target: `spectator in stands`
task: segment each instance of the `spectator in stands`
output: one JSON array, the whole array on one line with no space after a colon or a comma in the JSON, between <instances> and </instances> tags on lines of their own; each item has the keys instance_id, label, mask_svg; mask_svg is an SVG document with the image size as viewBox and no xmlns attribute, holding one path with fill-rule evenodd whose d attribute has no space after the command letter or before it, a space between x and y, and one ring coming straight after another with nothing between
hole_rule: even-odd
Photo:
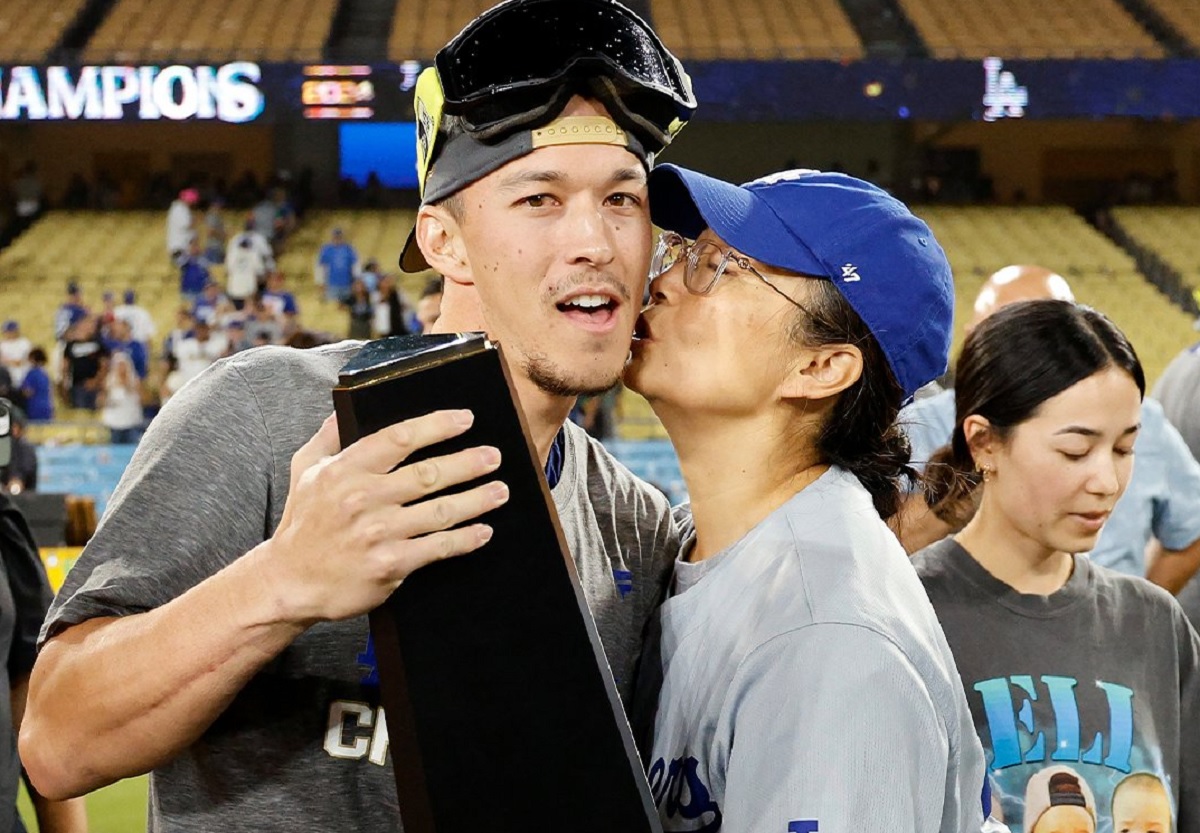
<instances>
[{"instance_id":1,"label":"spectator in stands","mask_svg":"<svg viewBox=\"0 0 1200 833\"><path fill-rule=\"evenodd\" d=\"M53 420L54 412L51 381L46 371L48 360L47 355L41 347L34 347L30 352L30 368L23 379L22 388L26 415L31 422L47 422Z\"/></svg>"},{"instance_id":2,"label":"spectator in stands","mask_svg":"<svg viewBox=\"0 0 1200 833\"><path fill-rule=\"evenodd\" d=\"M0 468L0 490L10 494L37 491L38 481L38 463L35 446L25 435L26 417L23 411L15 407L11 412L10 424L11 428L11 457L8 465ZM9 555L4 552L4 559Z\"/></svg>"},{"instance_id":3,"label":"spectator in stands","mask_svg":"<svg viewBox=\"0 0 1200 833\"><path fill-rule=\"evenodd\" d=\"M16 234L31 226L44 210L44 189L38 176L36 163L31 160L24 165L20 174L13 183L12 188L15 201Z\"/></svg>"},{"instance_id":4,"label":"spectator in stands","mask_svg":"<svg viewBox=\"0 0 1200 833\"><path fill-rule=\"evenodd\" d=\"M248 239L251 248L259 253L267 271L275 269L275 263L273 250L268 238L256 225L252 216L245 221L242 231L231 238L226 248L226 263L234 249L245 248L244 244Z\"/></svg>"},{"instance_id":5,"label":"spectator in stands","mask_svg":"<svg viewBox=\"0 0 1200 833\"><path fill-rule=\"evenodd\" d=\"M119 207L121 194L119 185L106 170L98 175L95 192L95 208L106 211L113 210Z\"/></svg>"},{"instance_id":6,"label":"spectator in stands","mask_svg":"<svg viewBox=\"0 0 1200 833\"><path fill-rule=\"evenodd\" d=\"M381 273L378 263L374 258L366 260L358 277L363 282L374 299L378 291Z\"/></svg>"},{"instance_id":7,"label":"spectator in stands","mask_svg":"<svg viewBox=\"0 0 1200 833\"><path fill-rule=\"evenodd\" d=\"M685 535L670 594L648 631L633 723L653 730L643 752L664 829L696 830L699 822L727 831L786 831L798 815L840 831L980 831L986 762L949 646L906 554L884 522L901 505L900 481L910 473L906 443L894 423L902 401L946 370L954 314L951 268L927 226L879 188L841 174L788 170L739 187L667 164L650 175L651 219L665 230L651 266L651 304L642 314L624 382L649 400L679 454L691 511L677 514ZM687 805L669 784L673 776L686 784Z\"/></svg>"},{"instance_id":8,"label":"spectator in stands","mask_svg":"<svg viewBox=\"0 0 1200 833\"><path fill-rule=\"evenodd\" d=\"M115 317L128 323L130 327L132 339L142 344L148 353L152 339L156 336L157 329L151 314L147 309L137 304L137 295L133 289L125 289L122 298L123 303L115 308L114 313Z\"/></svg>"},{"instance_id":9,"label":"spectator in stands","mask_svg":"<svg viewBox=\"0 0 1200 833\"><path fill-rule=\"evenodd\" d=\"M278 254L287 238L294 229L296 220L295 213L287 198L285 189L274 185L262 197L252 210L252 215L256 227L272 245L274 252Z\"/></svg>"},{"instance_id":10,"label":"spectator in stands","mask_svg":"<svg viewBox=\"0 0 1200 833\"><path fill-rule=\"evenodd\" d=\"M141 437L144 421L141 379L127 353L119 352L113 355L104 384L97 399L101 410L101 422L110 429L112 444L137 444Z\"/></svg>"},{"instance_id":11,"label":"spectator in stands","mask_svg":"<svg viewBox=\"0 0 1200 833\"><path fill-rule=\"evenodd\" d=\"M18 734L25 710L30 674L35 658L38 631L53 595L35 540L25 519L9 497L0 492L0 552L4 553L0 566L0 597L6 601L0 612L0 650L4 659L2 696L7 716L0 739L0 803L13 817L1 827L5 832L24 833L25 828L16 813L17 797L22 774L16 746ZM61 801L48 801L35 790L28 790L41 833L87 833L88 823L84 798Z\"/></svg>"},{"instance_id":12,"label":"spectator in stands","mask_svg":"<svg viewBox=\"0 0 1200 833\"><path fill-rule=\"evenodd\" d=\"M107 337L109 329L115 319L116 297L112 291L103 291L101 307L97 314L100 331L102 337Z\"/></svg>"},{"instance_id":13,"label":"spectator in stands","mask_svg":"<svg viewBox=\"0 0 1200 833\"><path fill-rule=\"evenodd\" d=\"M172 262L176 264L180 263L195 235L193 209L199 200L199 192L193 188L185 188L179 192L178 196L170 205L167 216L166 227L166 248Z\"/></svg>"},{"instance_id":14,"label":"spectator in stands","mask_svg":"<svg viewBox=\"0 0 1200 833\"><path fill-rule=\"evenodd\" d=\"M269 193L263 195L253 208L251 214L254 223L255 229L261 233L273 247L278 233L277 223L278 217L278 207Z\"/></svg>"},{"instance_id":15,"label":"spectator in stands","mask_svg":"<svg viewBox=\"0 0 1200 833\"><path fill-rule=\"evenodd\" d=\"M424 288L416 307L413 331L418 333L429 332L438 319L443 295L443 281L440 277L428 282Z\"/></svg>"},{"instance_id":16,"label":"spectator in stands","mask_svg":"<svg viewBox=\"0 0 1200 833\"><path fill-rule=\"evenodd\" d=\"M22 394L22 390L13 385L11 376L7 368L0 365L0 397L7 400L17 407L23 407L24 403L24 398Z\"/></svg>"},{"instance_id":17,"label":"spectator in stands","mask_svg":"<svg viewBox=\"0 0 1200 833\"><path fill-rule=\"evenodd\" d=\"M254 297L259 290L259 282L264 279L272 265L249 237L243 234L234 238L226 255L226 271L227 275L225 293L237 310L242 310L250 298Z\"/></svg>"},{"instance_id":18,"label":"spectator in stands","mask_svg":"<svg viewBox=\"0 0 1200 833\"><path fill-rule=\"evenodd\" d=\"M219 197L213 197L205 214L205 237L203 257L208 264L224 264L227 242L227 236L222 210L224 206L223 200Z\"/></svg>"},{"instance_id":19,"label":"spectator in stands","mask_svg":"<svg viewBox=\"0 0 1200 833\"><path fill-rule=\"evenodd\" d=\"M374 316L374 307L369 293L364 283L356 277L352 282L350 296L343 303L347 310L349 319L348 332L348 338L365 340L371 338L371 327Z\"/></svg>"},{"instance_id":20,"label":"spectator in stands","mask_svg":"<svg viewBox=\"0 0 1200 833\"><path fill-rule=\"evenodd\" d=\"M78 284L73 281L67 285L67 298L56 311L54 323L56 340L65 340L68 329L79 322L88 315L89 311L83 302L82 291Z\"/></svg>"},{"instance_id":21,"label":"spectator in stands","mask_svg":"<svg viewBox=\"0 0 1200 833\"><path fill-rule=\"evenodd\" d=\"M386 192L382 182L376 171L369 171L364 184L361 196L362 205L366 208L371 209L378 209L384 206Z\"/></svg>"},{"instance_id":22,"label":"spectator in stands","mask_svg":"<svg viewBox=\"0 0 1200 833\"><path fill-rule=\"evenodd\" d=\"M241 320L236 320L230 322L224 329L224 333L228 343L227 355L232 355L243 351L255 346L248 335L245 322Z\"/></svg>"},{"instance_id":23,"label":"spectator in stands","mask_svg":"<svg viewBox=\"0 0 1200 833\"><path fill-rule=\"evenodd\" d=\"M590 435L599 440L604 441L611 439L614 435L618 417L618 410L621 385L615 385L608 390L597 394L580 397L578 406L580 413L579 423Z\"/></svg>"},{"instance_id":24,"label":"spectator in stands","mask_svg":"<svg viewBox=\"0 0 1200 833\"><path fill-rule=\"evenodd\" d=\"M147 348L145 344L133 338L132 329L127 321L117 318L113 322L109 329L109 334L104 340L104 344L111 358L119 354L123 354L129 358L139 379L145 378L149 369L149 358ZM110 367L109 376L113 375Z\"/></svg>"},{"instance_id":25,"label":"spectator in stands","mask_svg":"<svg viewBox=\"0 0 1200 833\"><path fill-rule=\"evenodd\" d=\"M418 480L395 444L408 431L415 449L461 433L469 420L436 413L339 449L330 393L339 370L358 348L346 343L312 350L257 349L220 364L185 387L156 419L81 560L73 567L46 622L20 746L34 782L57 795L76 794L151 769L151 816L161 828L387 831L398 827L393 775L382 745L383 721L377 721L382 765L344 751L355 738L327 727L349 725L350 709L378 716L378 687L364 681L365 617L409 572L432 559L476 549L489 535L472 519L502 503L505 488L484 480L497 464L478 448L441 460L436 490L479 479L484 485L408 506L429 490L417 486L410 497L380 486ZM645 202L645 167L692 112L691 86L677 61L617 4L602 4L610 22L602 36L593 26L563 25L595 58L563 65L538 110L486 144L455 117L442 118L408 263L419 257L449 277L440 327L446 332L486 330L503 342L513 381L592 605L621 615L596 617L609 664L628 696L642 628L660 592L676 539L666 501L565 421L576 391L608 388L624 364L646 274L652 230ZM362 521L385 519L387 548L363 544L358 523L340 515L343 490L362 491ZM568 143L532 148L532 129L578 116L601 129L562 136ZM606 301L600 329L579 322L580 275L594 276ZM539 213L530 209L551 171L568 171L556 188L573 211ZM478 21L484 35L527 11L526 3L511 1ZM539 7L580 21L600 3L560 0ZM570 94L577 84L632 118L621 132L603 104ZM517 204L498 185L514 173L523 173L526 199ZM619 76L608 67L636 43L640 58ZM662 69L659 88L641 74L649 63Z\"/></svg>"},{"instance_id":26,"label":"spectator in stands","mask_svg":"<svg viewBox=\"0 0 1200 833\"><path fill-rule=\"evenodd\" d=\"M216 325L220 316L226 308L233 309L232 305L215 282L211 282L205 287L201 296L192 307L191 313L194 321L205 321L211 325Z\"/></svg>"},{"instance_id":27,"label":"spectator in stands","mask_svg":"<svg viewBox=\"0 0 1200 833\"><path fill-rule=\"evenodd\" d=\"M175 347L184 339L194 334L194 319L190 308L185 306L177 309L173 328L168 333L163 341L163 349L162 354L164 358L175 356Z\"/></svg>"},{"instance_id":28,"label":"spectator in stands","mask_svg":"<svg viewBox=\"0 0 1200 833\"><path fill-rule=\"evenodd\" d=\"M374 304L373 333L376 338L404 335L410 332L407 320L408 312L408 305L393 276L384 274L380 279L378 297Z\"/></svg>"},{"instance_id":29,"label":"spectator in stands","mask_svg":"<svg viewBox=\"0 0 1200 833\"><path fill-rule=\"evenodd\" d=\"M160 409L175 395L185 382L179 369L179 363L174 355L169 355L162 360L163 364L159 392Z\"/></svg>"},{"instance_id":30,"label":"spectator in stands","mask_svg":"<svg viewBox=\"0 0 1200 833\"><path fill-rule=\"evenodd\" d=\"M267 307L262 299L256 298L251 300L244 323L245 334L251 346L261 346L269 344L281 344L284 339L284 331L282 326L275 316Z\"/></svg>"},{"instance_id":31,"label":"spectator in stands","mask_svg":"<svg viewBox=\"0 0 1200 833\"><path fill-rule=\"evenodd\" d=\"M300 309L293 293L285 288L285 275L277 269L268 275L267 286L262 296L262 303L275 318L279 325L284 338L295 332Z\"/></svg>"},{"instance_id":32,"label":"spectator in stands","mask_svg":"<svg viewBox=\"0 0 1200 833\"><path fill-rule=\"evenodd\" d=\"M194 240L189 243L188 250L179 267L180 273L180 294L182 299L190 305L195 303L203 292L204 288L211 280L210 262L201 252L199 243ZM224 250L220 259L224 262Z\"/></svg>"},{"instance_id":33,"label":"spectator in stands","mask_svg":"<svg viewBox=\"0 0 1200 833\"><path fill-rule=\"evenodd\" d=\"M99 326L97 317L89 315L78 322L68 331L64 349L62 370L60 380L67 393L67 400L73 408L95 410L98 393L107 369L108 352L99 336Z\"/></svg>"},{"instance_id":34,"label":"spectator in stands","mask_svg":"<svg viewBox=\"0 0 1200 833\"><path fill-rule=\"evenodd\" d=\"M1115 832L1187 830L1200 814L1200 793L1193 789L1200 753L1200 639L1170 595L1139 577L1119 574L1086 557L1142 460L1134 457L1135 438L1145 425L1143 370L1131 344L1112 322L1092 309L1068 301L1041 299L1009 304L977 325L966 339L958 362L952 439L928 463L931 505L979 503L963 530L917 553L913 560L944 629L991 764L992 793L1004 806L1005 819L1023 819L1029 833L1094 829L1095 811L1116 804L1119 775L1134 770L1169 787L1176 824L1151 825L1122 814L1101 829ZM1064 794L1041 780L1041 799L1026 785L1045 777L1047 764L1068 763L1096 792L1074 807L1092 810L1092 825L1054 824L1039 816ZM1120 726L1122 739L1102 756L1089 728L1078 735L1065 727ZM1045 754L1029 754L1028 729L1055 731ZM1057 707L1070 702L1070 718Z\"/></svg>"},{"instance_id":35,"label":"spectator in stands","mask_svg":"<svg viewBox=\"0 0 1200 833\"><path fill-rule=\"evenodd\" d=\"M0 365L9 371L12 385L19 388L30 366L30 360L29 356L32 349L32 345L29 339L22 335L19 322L10 319L5 321L0 331Z\"/></svg>"},{"instance_id":36,"label":"spectator in stands","mask_svg":"<svg viewBox=\"0 0 1200 833\"><path fill-rule=\"evenodd\" d=\"M86 180L80 172L76 171L71 176L62 198L62 207L69 209L85 209L91 207L91 188Z\"/></svg>"},{"instance_id":37,"label":"spectator in stands","mask_svg":"<svg viewBox=\"0 0 1200 833\"><path fill-rule=\"evenodd\" d=\"M1176 430L1166 421L1160 404L1149 398L1141 406L1141 428L1134 447L1138 461L1128 487L1101 532L1090 557L1097 564L1130 575L1147 576L1146 546L1153 541L1152 553L1162 552L1176 567L1200 562L1200 464L1194 459ZM976 299L971 330L1006 305L1023 300L1049 299L1072 300L1071 289L1064 278L1040 266L1009 266L991 276ZM911 442L914 465L921 467L948 441L954 425L955 391L951 389L913 403L903 410L899 419ZM922 492L914 492L907 497L898 524L898 533L907 550L913 552L962 528L973 513L973 505L944 504L931 511ZM1188 576L1176 576L1168 590L1178 593Z\"/></svg>"},{"instance_id":38,"label":"spectator in stands","mask_svg":"<svg viewBox=\"0 0 1200 833\"><path fill-rule=\"evenodd\" d=\"M310 349L321 345L330 343L330 341L322 335L309 330L300 329L291 335L285 342L285 346L295 349Z\"/></svg>"},{"instance_id":39,"label":"spectator in stands","mask_svg":"<svg viewBox=\"0 0 1200 833\"><path fill-rule=\"evenodd\" d=\"M204 369L228 353L230 344L223 333L214 333L208 322L202 319L197 319L194 326L194 332L192 336L181 341L175 348L175 356L178 362L180 384L186 383L200 374Z\"/></svg>"},{"instance_id":40,"label":"spectator in stands","mask_svg":"<svg viewBox=\"0 0 1200 833\"><path fill-rule=\"evenodd\" d=\"M331 233L331 238L319 251L316 269L316 283L325 287L326 300L342 304L350 297L352 284L358 269L358 255L352 245L347 242L341 229L335 227Z\"/></svg>"}]
</instances>

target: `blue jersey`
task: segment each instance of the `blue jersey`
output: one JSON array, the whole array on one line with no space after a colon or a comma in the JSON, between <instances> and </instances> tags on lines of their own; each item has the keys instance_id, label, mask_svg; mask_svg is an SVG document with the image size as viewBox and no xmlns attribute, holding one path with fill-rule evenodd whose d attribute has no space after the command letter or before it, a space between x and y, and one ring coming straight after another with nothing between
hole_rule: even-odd
<instances>
[{"instance_id":1,"label":"blue jersey","mask_svg":"<svg viewBox=\"0 0 1200 833\"><path fill-rule=\"evenodd\" d=\"M47 421L53 419L53 404L51 392L51 382L43 367L34 365L26 374L22 383L22 391L26 399L26 416L33 421Z\"/></svg>"},{"instance_id":2,"label":"blue jersey","mask_svg":"<svg viewBox=\"0 0 1200 833\"><path fill-rule=\"evenodd\" d=\"M327 268L327 285L334 287L350 287L353 281L353 269L357 261L357 255L353 247L346 243L335 244L327 243L321 248L318 262Z\"/></svg>"},{"instance_id":3,"label":"blue jersey","mask_svg":"<svg viewBox=\"0 0 1200 833\"><path fill-rule=\"evenodd\" d=\"M205 285L209 282L210 276L207 259L199 257L190 257L181 264L181 279L180 290L182 294L191 295L197 295L203 291Z\"/></svg>"}]
</instances>

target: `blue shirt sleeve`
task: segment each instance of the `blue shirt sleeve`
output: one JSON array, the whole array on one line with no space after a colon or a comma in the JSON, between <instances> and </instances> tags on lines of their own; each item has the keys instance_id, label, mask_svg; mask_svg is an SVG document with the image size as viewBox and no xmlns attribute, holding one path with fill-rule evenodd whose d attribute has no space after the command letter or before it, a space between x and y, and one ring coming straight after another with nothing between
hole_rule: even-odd
<instances>
[{"instance_id":1,"label":"blue shirt sleeve","mask_svg":"<svg viewBox=\"0 0 1200 833\"><path fill-rule=\"evenodd\" d=\"M952 389L938 393L934 396L915 401L901 411L898 419L901 429L907 434L912 450L913 467L923 471L927 462L940 448L950 442L953 433L955 414L955 397Z\"/></svg>"},{"instance_id":2,"label":"blue shirt sleeve","mask_svg":"<svg viewBox=\"0 0 1200 833\"><path fill-rule=\"evenodd\" d=\"M1152 527L1154 535L1167 550L1182 550L1200 539L1200 465L1193 456L1177 429L1163 418L1160 409L1161 427L1161 449L1156 455L1156 464L1161 466L1166 486L1154 502Z\"/></svg>"}]
</instances>

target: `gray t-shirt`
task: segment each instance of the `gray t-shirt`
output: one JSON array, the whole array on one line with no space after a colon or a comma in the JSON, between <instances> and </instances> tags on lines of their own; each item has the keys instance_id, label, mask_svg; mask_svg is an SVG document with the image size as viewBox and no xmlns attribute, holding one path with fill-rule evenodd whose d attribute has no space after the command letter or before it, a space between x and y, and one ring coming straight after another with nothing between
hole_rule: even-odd
<instances>
[{"instance_id":1,"label":"gray t-shirt","mask_svg":"<svg viewBox=\"0 0 1200 833\"><path fill-rule=\"evenodd\" d=\"M915 554L914 563L945 629L989 764L993 796L1013 833L1084 829L1096 833L1198 833L1200 823L1200 642L1173 597L1143 579L1121 575L1076 554L1073 573L1063 588L1049 596L1021 594L986 571L963 547L950 537ZM1082 827L1054 827L1073 813Z\"/></svg>"},{"instance_id":2,"label":"gray t-shirt","mask_svg":"<svg viewBox=\"0 0 1200 833\"><path fill-rule=\"evenodd\" d=\"M164 604L240 557L274 532L288 495L290 459L332 410L331 392L340 369L362 345L345 342L311 351L266 346L220 361L183 388L152 424L126 472L93 539L69 575L43 627L42 640L88 618L136 613ZM254 677L196 744L151 775L151 833L248 829L259 831L399 831L394 781L366 617L314 625ZM562 477L552 492L584 591L622 697L629 695L645 622L659 600L678 543L666 497L632 475L578 427L567 424Z\"/></svg>"},{"instance_id":3,"label":"gray t-shirt","mask_svg":"<svg viewBox=\"0 0 1200 833\"><path fill-rule=\"evenodd\" d=\"M1200 342L1174 357L1155 385L1151 396L1160 402L1168 420L1179 431L1194 457L1200 460Z\"/></svg>"},{"instance_id":4,"label":"gray t-shirt","mask_svg":"<svg viewBox=\"0 0 1200 833\"><path fill-rule=\"evenodd\" d=\"M652 621L639 686L636 724L644 731L653 728L648 777L665 831L784 833L815 831L904 831L908 833L960 833L981 830L984 761L948 645L905 553L878 515L866 490L852 474L834 467L779 508L701 571L689 570Z\"/></svg>"},{"instance_id":5,"label":"gray t-shirt","mask_svg":"<svg viewBox=\"0 0 1200 833\"><path fill-rule=\"evenodd\" d=\"M1200 342L1179 354L1168 366L1153 389L1151 396L1161 404L1167 419L1178 431L1194 457L1200 460ZM1178 599L1194 626L1200 623L1200 577L1193 577L1178 595Z\"/></svg>"}]
</instances>

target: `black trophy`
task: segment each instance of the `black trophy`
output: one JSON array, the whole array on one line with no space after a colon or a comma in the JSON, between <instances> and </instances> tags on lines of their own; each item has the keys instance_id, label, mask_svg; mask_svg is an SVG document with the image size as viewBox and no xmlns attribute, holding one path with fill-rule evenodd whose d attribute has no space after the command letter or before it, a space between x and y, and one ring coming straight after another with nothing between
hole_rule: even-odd
<instances>
[{"instance_id":1,"label":"black trophy","mask_svg":"<svg viewBox=\"0 0 1200 833\"><path fill-rule=\"evenodd\" d=\"M532 833L637 833L661 830L627 720L559 524L558 517L497 345L481 334L397 337L369 343L343 370L334 397L343 446L395 422L445 408L470 408L476 420L466 434L422 451L425 458L485 444L499 448L504 461L493 475L510 486L510 501L480 519L495 528L493 538L477 552L432 564L415 572L370 616L404 833Z\"/></svg>"}]
</instances>

